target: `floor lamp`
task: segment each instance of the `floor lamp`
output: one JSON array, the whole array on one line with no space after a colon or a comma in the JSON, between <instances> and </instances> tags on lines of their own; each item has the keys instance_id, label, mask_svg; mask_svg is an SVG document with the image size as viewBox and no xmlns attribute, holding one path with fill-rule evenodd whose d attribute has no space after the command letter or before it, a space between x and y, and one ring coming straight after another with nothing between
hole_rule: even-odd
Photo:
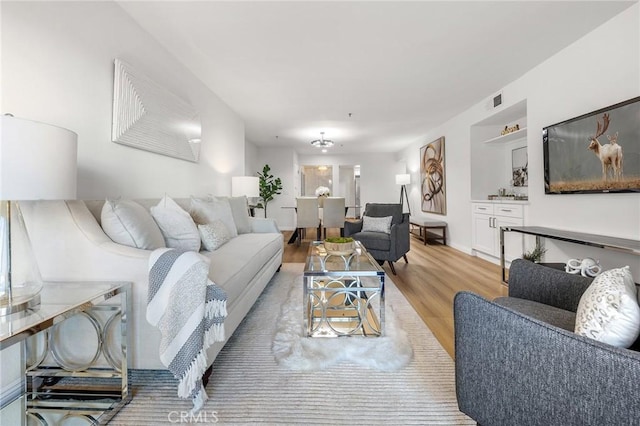
<instances>
[{"instance_id":1,"label":"floor lamp","mask_svg":"<svg viewBox=\"0 0 640 426\"><path fill-rule=\"evenodd\" d=\"M397 185L401 185L400 202L401 205L404 206L404 201L406 200L407 207L408 209L408 213L411 214L410 205L407 192L406 185L410 184L410 174L398 174L395 176ZM404 213L404 208L403 211Z\"/></svg>"},{"instance_id":2,"label":"floor lamp","mask_svg":"<svg viewBox=\"0 0 640 426\"><path fill-rule=\"evenodd\" d=\"M0 117L0 316L4 316L36 306L40 303L40 292L42 288L42 281L18 201L53 200L75 199L77 184L77 135L69 130L46 124L5 115Z\"/></svg>"}]
</instances>

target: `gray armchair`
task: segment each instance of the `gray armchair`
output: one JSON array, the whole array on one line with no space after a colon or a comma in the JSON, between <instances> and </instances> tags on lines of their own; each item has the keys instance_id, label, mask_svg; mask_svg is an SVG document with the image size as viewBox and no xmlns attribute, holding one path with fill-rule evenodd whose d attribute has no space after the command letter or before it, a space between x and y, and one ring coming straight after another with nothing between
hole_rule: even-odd
<instances>
[{"instance_id":1,"label":"gray armchair","mask_svg":"<svg viewBox=\"0 0 640 426\"><path fill-rule=\"evenodd\" d=\"M409 225L409 214L403 213L401 204L390 204L366 203L363 216L376 217L381 217L392 216L391 232L388 234L377 232L362 232L362 220L354 222L349 221L345 222L344 233L345 237L351 237L361 242L370 254L381 264L386 260L389 264L393 274L397 275L393 263L403 257L408 264L406 253L410 250Z\"/></svg>"},{"instance_id":2,"label":"gray armchair","mask_svg":"<svg viewBox=\"0 0 640 426\"><path fill-rule=\"evenodd\" d=\"M592 280L519 259L511 264L509 279L509 296L490 301L469 292L459 292L454 299L456 387L459 409L481 425L636 425L640 423L640 353L632 349L620 349L573 333L576 311L581 296Z\"/></svg>"}]
</instances>

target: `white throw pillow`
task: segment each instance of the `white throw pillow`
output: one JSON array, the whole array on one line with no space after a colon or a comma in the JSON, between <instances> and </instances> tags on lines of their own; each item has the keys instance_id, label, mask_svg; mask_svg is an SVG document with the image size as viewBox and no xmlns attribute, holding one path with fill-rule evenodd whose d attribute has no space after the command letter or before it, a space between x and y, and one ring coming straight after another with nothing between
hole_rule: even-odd
<instances>
[{"instance_id":1,"label":"white throw pillow","mask_svg":"<svg viewBox=\"0 0 640 426\"><path fill-rule=\"evenodd\" d=\"M581 297L576 314L575 333L618 347L630 347L640 335L640 309L637 292L629 267L625 267L606 271L597 276Z\"/></svg>"},{"instance_id":2,"label":"white throw pillow","mask_svg":"<svg viewBox=\"0 0 640 426\"><path fill-rule=\"evenodd\" d=\"M231 239L230 231L226 225L220 220L214 220L213 222L206 224L198 225L198 229L205 249L209 251L215 251Z\"/></svg>"},{"instance_id":3,"label":"white throw pillow","mask_svg":"<svg viewBox=\"0 0 640 426\"><path fill-rule=\"evenodd\" d=\"M377 217L363 216L362 232L377 232L389 234L391 229L392 216L381 217Z\"/></svg>"},{"instance_id":4,"label":"white throw pillow","mask_svg":"<svg viewBox=\"0 0 640 426\"><path fill-rule=\"evenodd\" d=\"M104 231L114 242L128 246L137 248L150 250L165 247L163 235L149 212L142 205L130 200L113 200L107 199L101 211L101 224Z\"/></svg>"},{"instance_id":5,"label":"white throw pillow","mask_svg":"<svg viewBox=\"0 0 640 426\"><path fill-rule=\"evenodd\" d=\"M172 199L165 195L156 206L152 206L150 209L151 214L161 231L167 247L184 250L199 251L201 243L200 236L196 225L191 216Z\"/></svg>"},{"instance_id":6,"label":"white throw pillow","mask_svg":"<svg viewBox=\"0 0 640 426\"><path fill-rule=\"evenodd\" d=\"M248 201L246 196L242 196L238 197L232 197L228 198L230 205L234 222L237 229L237 234L243 234L249 233L252 231L252 227L248 210Z\"/></svg>"},{"instance_id":7,"label":"white throw pillow","mask_svg":"<svg viewBox=\"0 0 640 426\"><path fill-rule=\"evenodd\" d=\"M214 197L203 199L195 198L191 197L190 213L195 222L199 225L213 222L215 220L221 220L227 227L232 238L238 235L237 229L234 221L232 212L228 198L222 198Z\"/></svg>"}]
</instances>

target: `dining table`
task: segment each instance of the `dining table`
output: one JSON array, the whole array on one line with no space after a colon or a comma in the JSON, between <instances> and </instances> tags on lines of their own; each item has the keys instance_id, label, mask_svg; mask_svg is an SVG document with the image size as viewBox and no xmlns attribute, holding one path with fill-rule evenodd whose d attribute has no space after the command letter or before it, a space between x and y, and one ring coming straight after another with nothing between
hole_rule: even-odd
<instances>
[{"instance_id":1,"label":"dining table","mask_svg":"<svg viewBox=\"0 0 640 426\"><path fill-rule=\"evenodd\" d=\"M292 244L297 240L298 236L298 228L296 227L288 241L288 244ZM345 206L345 215L346 217L348 210L351 208L358 209L361 207L359 206L353 205L355 206ZM295 206L281 206L281 208L286 209L292 209L297 211L297 207ZM322 230L321 229L321 222L319 221L318 227L318 231ZM322 211L322 207L319 207L320 212ZM319 216L322 217L321 213Z\"/></svg>"}]
</instances>

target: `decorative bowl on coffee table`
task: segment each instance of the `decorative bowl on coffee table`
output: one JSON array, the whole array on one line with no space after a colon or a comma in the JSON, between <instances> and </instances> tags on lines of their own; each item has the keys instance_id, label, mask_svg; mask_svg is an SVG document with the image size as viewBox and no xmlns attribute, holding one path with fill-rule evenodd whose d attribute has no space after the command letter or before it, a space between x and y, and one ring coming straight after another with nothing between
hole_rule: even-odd
<instances>
[{"instance_id":1,"label":"decorative bowl on coffee table","mask_svg":"<svg viewBox=\"0 0 640 426\"><path fill-rule=\"evenodd\" d=\"M349 255L353 253L355 249L355 242L353 238L347 237L331 237L324 240L323 244L327 254L332 255L338 255L340 256Z\"/></svg>"}]
</instances>

